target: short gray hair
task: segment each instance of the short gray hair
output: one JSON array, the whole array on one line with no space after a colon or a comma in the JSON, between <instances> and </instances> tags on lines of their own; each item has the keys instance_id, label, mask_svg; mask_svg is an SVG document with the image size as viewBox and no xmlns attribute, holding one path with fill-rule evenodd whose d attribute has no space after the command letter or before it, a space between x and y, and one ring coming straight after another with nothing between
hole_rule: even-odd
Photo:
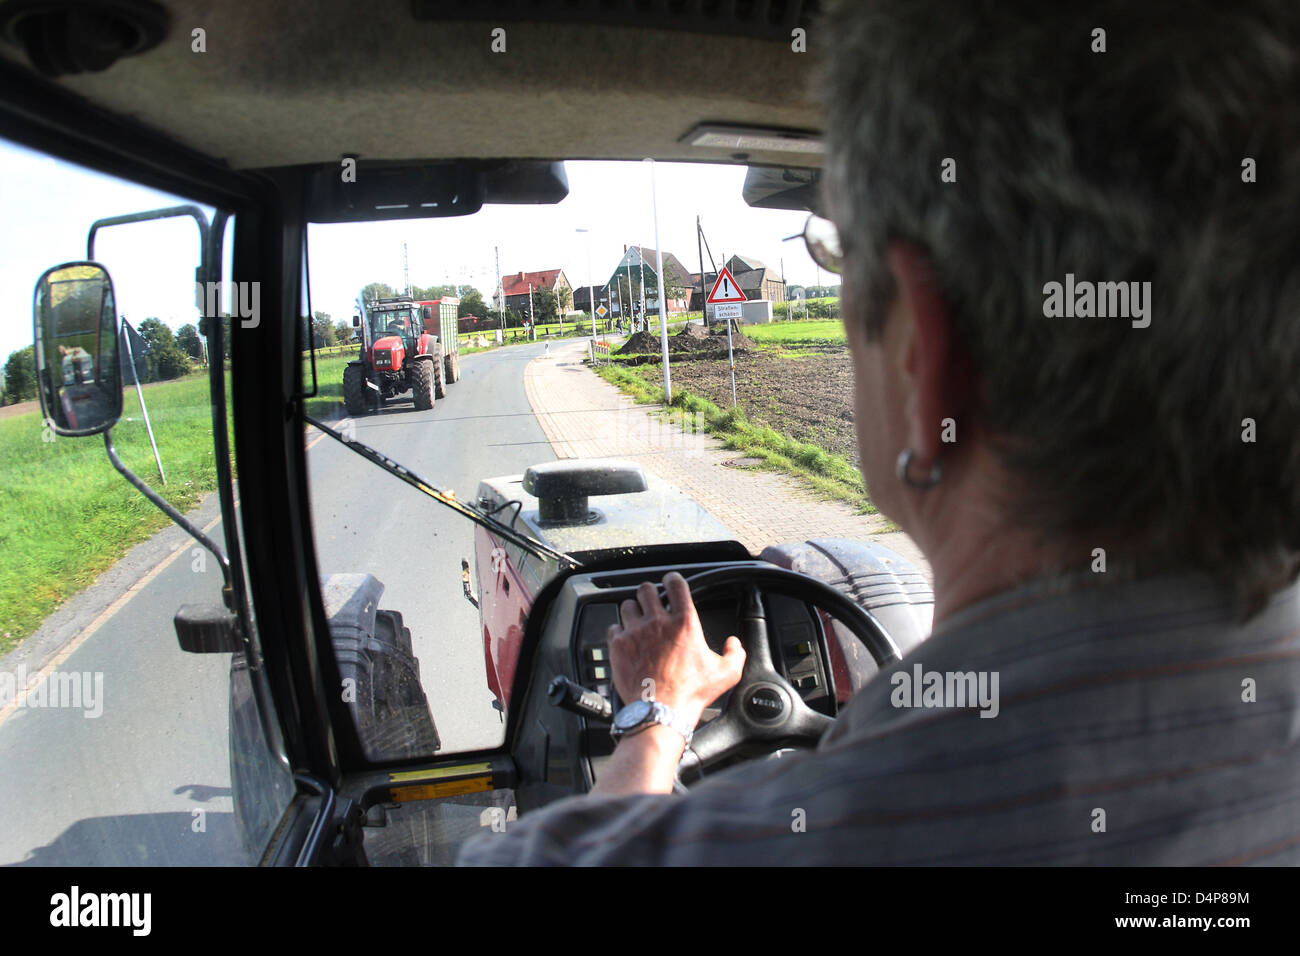
<instances>
[{"instance_id":1,"label":"short gray hair","mask_svg":"<svg viewBox=\"0 0 1300 956\"><path fill-rule=\"evenodd\" d=\"M847 257L845 315L878 337L893 289L883 250L892 239L909 239L927 251L982 384L979 416L1002 460L1025 487L1007 506L1009 516L1060 541L1115 543L1107 558L1130 570L1194 566L1231 579L1249 614L1300 570L1300 175L1300 15L1296 1L1040 3L853 0L838 4L821 27L829 47L826 198L841 229ZM1136 328L1122 318L1045 318L1044 286L1069 274L1092 281L1151 281L1150 327ZM955 160L956 182L940 181L941 162ZM1257 182L1243 181L1243 160L1254 159ZM1106 52L1093 52L1096 28L1105 29ZM1254 421L1255 442L1242 441L1246 418Z\"/></svg>"}]
</instances>

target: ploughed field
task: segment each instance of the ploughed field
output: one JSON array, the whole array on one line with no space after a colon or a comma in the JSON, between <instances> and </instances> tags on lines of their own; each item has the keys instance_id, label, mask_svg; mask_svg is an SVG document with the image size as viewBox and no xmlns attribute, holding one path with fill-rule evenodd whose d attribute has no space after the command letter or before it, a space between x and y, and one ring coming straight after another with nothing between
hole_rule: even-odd
<instances>
[{"instance_id":1,"label":"ploughed field","mask_svg":"<svg viewBox=\"0 0 1300 956\"><path fill-rule=\"evenodd\" d=\"M743 326L744 336L733 335L733 343L744 344L735 351L737 404L750 422L843 456L857 467L858 454L853 417L853 388L851 364L839 321ZM723 410L731 407L731 381L728 366L725 334L703 336L703 328L691 325L691 331L670 336L670 361L674 395L683 390L708 399ZM651 384L662 383L658 337L629 340L617 356L634 361L643 353L646 360L631 369ZM674 341L687 336L693 339L690 346Z\"/></svg>"}]
</instances>

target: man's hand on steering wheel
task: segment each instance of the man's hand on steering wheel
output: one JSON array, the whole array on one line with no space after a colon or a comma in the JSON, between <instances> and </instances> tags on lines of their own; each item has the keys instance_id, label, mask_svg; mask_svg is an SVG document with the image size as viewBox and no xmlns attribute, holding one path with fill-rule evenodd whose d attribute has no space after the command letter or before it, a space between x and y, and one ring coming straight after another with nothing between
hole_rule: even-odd
<instances>
[{"instance_id":1,"label":"man's hand on steering wheel","mask_svg":"<svg viewBox=\"0 0 1300 956\"><path fill-rule=\"evenodd\" d=\"M666 609L655 586L647 581L638 588L636 600L624 600L620 606L621 625L611 625L607 634L614 684L623 703L651 697L671 708L682 722L697 723L705 707L736 685L741 678L746 656L740 640L734 636L728 638L722 655L715 654L707 645L687 582L679 573L669 572L663 579L668 605Z\"/></svg>"}]
</instances>

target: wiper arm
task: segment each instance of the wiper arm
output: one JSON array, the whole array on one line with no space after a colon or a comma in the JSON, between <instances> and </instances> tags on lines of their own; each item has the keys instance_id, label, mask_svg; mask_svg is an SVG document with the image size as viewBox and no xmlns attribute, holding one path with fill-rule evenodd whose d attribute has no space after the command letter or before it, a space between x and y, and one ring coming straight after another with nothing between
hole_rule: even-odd
<instances>
[{"instance_id":1,"label":"wiper arm","mask_svg":"<svg viewBox=\"0 0 1300 956\"><path fill-rule=\"evenodd\" d=\"M361 442L346 437L334 429L310 416L303 415L307 422L377 466L453 510L539 558L556 560L564 568L582 566L574 558L514 529L500 521L457 500L453 493L441 491L402 465Z\"/></svg>"}]
</instances>

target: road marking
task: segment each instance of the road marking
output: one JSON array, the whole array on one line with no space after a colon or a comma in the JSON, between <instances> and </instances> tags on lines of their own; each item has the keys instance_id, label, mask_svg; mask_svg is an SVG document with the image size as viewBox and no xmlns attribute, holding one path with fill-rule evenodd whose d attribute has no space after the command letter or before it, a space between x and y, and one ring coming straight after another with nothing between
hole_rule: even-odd
<instances>
[{"instance_id":1,"label":"road marking","mask_svg":"<svg viewBox=\"0 0 1300 956\"><path fill-rule=\"evenodd\" d=\"M49 662L30 678L24 688L16 690L14 700L0 710L0 726L19 708L19 701L25 699L26 693L60 666L106 622L149 584L186 549L184 541L173 551L133 584L96 617L77 637L62 648ZM222 519L219 515L201 529L205 535L218 525ZM234 503L236 508L240 505L237 499Z\"/></svg>"}]
</instances>

